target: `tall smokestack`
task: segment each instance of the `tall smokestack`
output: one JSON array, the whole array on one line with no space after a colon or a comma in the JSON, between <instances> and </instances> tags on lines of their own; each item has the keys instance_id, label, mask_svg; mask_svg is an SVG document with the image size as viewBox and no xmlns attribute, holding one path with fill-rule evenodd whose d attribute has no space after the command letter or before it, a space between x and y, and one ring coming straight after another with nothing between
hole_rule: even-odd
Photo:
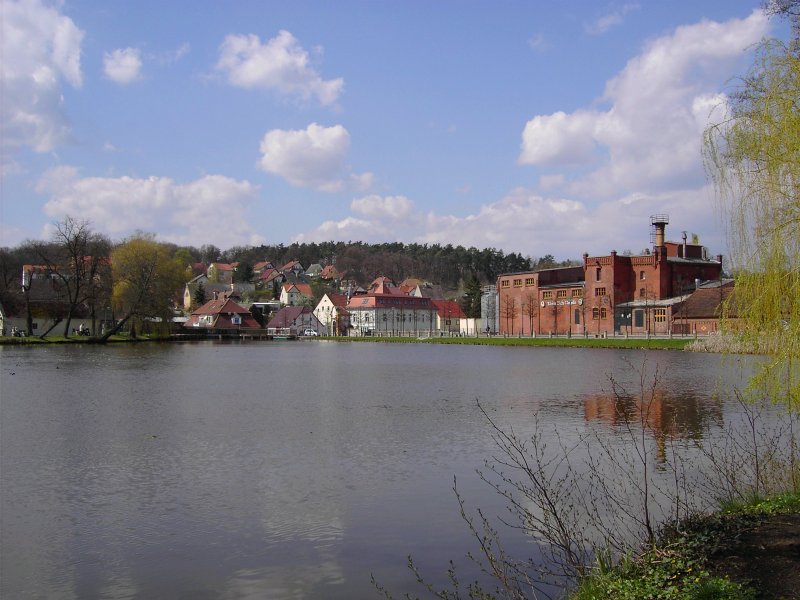
<instances>
[{"instance_id":1,"label":"tall smokestack","mask_svg":"<svg viewBox=\"0 0 800 600\"><path fill-rule=\"evenodd\" d=\"M652 241L655 248L664 247L665 245L665 230L666 226L669 222L669 217L665 214L658 215L651 215Z\"/></svg>"}]
</instances>

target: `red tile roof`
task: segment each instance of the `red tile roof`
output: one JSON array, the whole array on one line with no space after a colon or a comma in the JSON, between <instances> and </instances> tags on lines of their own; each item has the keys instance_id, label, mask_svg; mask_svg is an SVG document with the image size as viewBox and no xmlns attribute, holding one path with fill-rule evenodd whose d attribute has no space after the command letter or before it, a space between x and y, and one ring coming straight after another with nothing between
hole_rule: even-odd
<instances>
[{"instance_id":1,"label":"red tile roof","mask_svg":"<svg viewBox=\"0 0 800 600\"><path fill-rule=\"evenodd\" d=\"M458 303L453 300L432 300L433 305L436 307L439 317L446 318L466 318L466 316Z\"/></svg>"},{"instance_id":2,"label":"red tile roof","mask_svg":"<svg viewBox=\"0 0 800 600\"><path fill-rule=\"evenodd\" d=\"M207 302L193 311L185 326L192 327L199 322L201 316L215 316L211 328L219 329L238 328L261 328L260 324L256 321L248 310L223 294L217 298ZM231 316L238 315L241 319L241 325L232 324Z\"/></svg>"}]
</instances>

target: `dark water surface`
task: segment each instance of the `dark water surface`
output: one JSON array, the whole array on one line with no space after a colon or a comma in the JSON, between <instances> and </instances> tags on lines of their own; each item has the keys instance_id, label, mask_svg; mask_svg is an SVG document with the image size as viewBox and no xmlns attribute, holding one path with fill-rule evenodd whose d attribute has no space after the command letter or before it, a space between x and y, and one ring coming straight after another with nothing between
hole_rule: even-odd
<instances>
[{"instance_id":1,"label":"dark water surface","mask_svg":"<svg viewBox=\"0 0 800 600\"><path fill-rule=\"evenodd\" d=\"M600 426L613 436L615 415L608 377L613 374L625 383L639 380L629 365L640 366L646 353L634 351L318 342L279 343L0 347L0 598L372 598L371 574L398 594L418 590L404 564L409 553L433 579L443 579L449 558L460 560L472 546L451 488L454 475L469 505L500 515L504 504L474 473L494 451L486 421L476 405L477 398L499 425L524 433L532 427L532 414L566 432ZM662 371L665 394L652 427L669 435L701 436L706 429L718 427L735 404L716 397L718 382L738 379L738 370L718 356L671 352L650 352L646 362ZM531 541L511 535L507 542L512 553L536 554Z\"/></svg>"}]
</instances>

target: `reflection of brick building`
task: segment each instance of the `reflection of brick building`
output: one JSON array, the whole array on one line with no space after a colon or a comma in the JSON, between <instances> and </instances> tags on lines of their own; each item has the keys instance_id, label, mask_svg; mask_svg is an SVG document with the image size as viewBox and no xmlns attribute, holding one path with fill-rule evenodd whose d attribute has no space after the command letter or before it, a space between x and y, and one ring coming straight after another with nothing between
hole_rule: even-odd
<instances>
[{"instance_id":1,"label":"reflection of brick building","mask_svg":"<svg viewBox=\"0 0 800 600\"><path fill-rule=\"evenodd\" d=\"M670 332L673 308L701 281L716 280L721 276L722 257L708 258L704 247L686 242L685 233L683 243L665 242L665 230L668 219L664 214L651 217L653 232L653 250L638 256L622 256L613 251L608 255L591 257L584 253L582 266L501 275L497 281L500 334L559 334L662 333Z\"/></svg>"}]
</instances>

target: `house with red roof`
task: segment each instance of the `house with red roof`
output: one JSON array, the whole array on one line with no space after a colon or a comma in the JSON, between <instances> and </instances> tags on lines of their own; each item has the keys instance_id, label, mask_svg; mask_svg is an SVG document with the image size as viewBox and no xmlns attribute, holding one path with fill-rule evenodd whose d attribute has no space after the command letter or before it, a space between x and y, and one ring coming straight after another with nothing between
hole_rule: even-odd
<instances>
[{"instance_id":1,"label":"house with red roof","mask_svg":"<svg viewBox=\"0 0 800 600\"><path fill-rule=\"evenodd\" d=\"M718 331L720 327L720 322L723 317L723 306L728 302L728 309L726 317L734 323L737 318L736 305L732 298L735 289L733 279L724 279L714 281L700 282L692 293L680 304L674 307L671 313L671 329L673 333L681 335L689 334L696 335L705 335Z\"/></svg>"},{"instance_id":2,"label":"house with red roof","mask_svg":"<svg viewBox=\"0 0 800 600\"><path fill-rule=\"evenodd\" d=\"M405 294L387 277L379 277L368 287L366 292L353 295L346 306L350 315L351 335L388 335L413 336L432 335L436 330L436 309L429 298L416 297Z\"/></svg>"},{"instance_id":3,"label":"house with red roof","mask_svg":"<svg viewBox=\"0 0 800 600\"><path fill-rule=\"evenodd\" d=\"M347 335L349 330L350 323L349 314L347 310L348 299L346 295L330 292L325 294L314 309L314 314L324 327L326 335Z\"/></svg>"},{"instance_id":4,"label":"house with red roof","mask_svg":"<svg viewBox=\"0 0 800 600\"><path fill-rule=\"evenodd\" d=\"M285 264L280 270L280 272L287 276L292 275L297 277L301 277L305 272L304 268L300 262L296 260L292 260Z\"/></svg>"},{"instance_id":5,"label":"house with red roof","mask_svg":"<svg viewBox=\"0 0 800 600\"><path fill-rule=\"evenodd\" d=\"M324 331L323 326L314 314L311 308L307 306L285 306L275 313L267 324L267 330L269 334L280 335L291 335L302 336L307 329L312 329L318 333Z\"/></svg>"},{"instance_id":6,"label":"house with red roof","mask_svg":"<svg viewBox=\"0 0 800 600\"><path fill-rule=\"evenodd\" d=\"M196 309L185 323L184 328L200 328L215 331L233 331L251 329L261 329L260 325L248 310L234 301L228 294L217 294L213 299Z\"/></svg>"},{"instance_id":7,"label":"house with red roof","mask_svg":"<svg viewBox=\"0 0 800 600\"><path fill-rule=\"evenodd\" d=\"M302 304L308 299L312 299L314 294L310 285L303 283L284 283L282 286L279 301L286 306L294 306Z\"/></svg>"},{"instance_id":8,"label":"house with red roof","mask_svg":"<svg viewBox=\"0 0 800 600\"><path fill-rule=\"evenodd\" d=\"M467 318L458 302L451 300L431 300L432 304L436 307L436 329L440 332L445 332L451 334L461 332L461 320Z\"/></svg>"},{"instance_id":9,"label":"house with red roof","mask_svg":"<svg viewBox=\"0 0 800 600\"><path fill-rule=\"evenodd\" d=\"M239 263L212 263L208 268L206 273L209 281L213 283L225 283L230 284L233 280L233 275Z\"/></svg>"}]
</instances>

